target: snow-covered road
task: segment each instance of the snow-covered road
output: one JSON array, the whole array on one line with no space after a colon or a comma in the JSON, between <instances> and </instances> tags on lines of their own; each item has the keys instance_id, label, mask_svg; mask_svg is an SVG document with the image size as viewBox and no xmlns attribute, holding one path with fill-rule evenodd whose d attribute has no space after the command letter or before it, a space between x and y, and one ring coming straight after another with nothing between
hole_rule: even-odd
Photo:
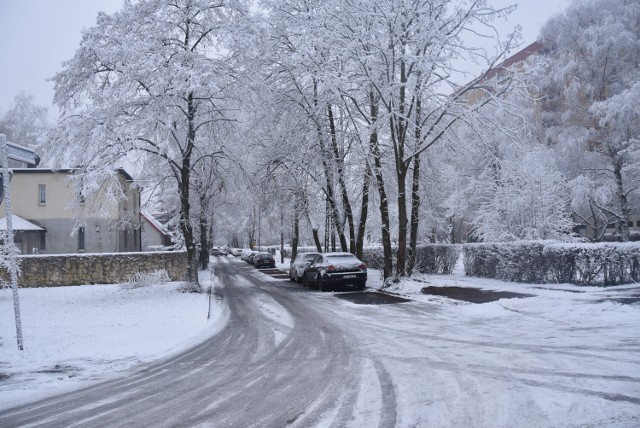
<instances>
[{"instance_id":1,"label":"snow-covered road","mask_svg":"<svg viewBox=\"0 0 640 428\"><path fill-rule=\"evenodd\" d=\"M298 294L274 285L261 274L243 263L227 258L216 270L222 286L217 292L229 307L228 320L220 332L192 349L137 371L126 377L1 412L0 426L197 426L283 426L289 424L305 426L322 424L326 417L343 425L350 420L357 396L357 358L353 358L349 338L338 324L331 321L321 312L312 307Z\"/></svg>"},{"instance_id":2,"label":"snow-covered road","mask_svg":"<svg viewBox=\"0 0 640 428\"><path fill-rule=\"evenodd\" d=\"M198 346L116 380L0 413L0 426L44 425L51 426L207 426L432 427L593 426L634 427L640 425L640 306L619 304L602 298L619 292L613 289L587 291L519 285L531 298L502 300L481 305L460 303L445 298L413 295L415 302L385 305L360 305L338 298L335 294L315 292L285 281L270 278L235 258L216 258L216 271L219 287L216 293L228 307L228 321L216 327L221 331ZM459 277L431 277L433 285L456 281L500 287L500 283Z\"/></svg>"},{"instance_id":3,"label":"snow-covered road","mask_svg":"<svg viewBox=\"0 0 640 428\"><path fill-rule=\"evenodd\" d=\"M622 335L619 326L596 328L567 320L553 319L538 315L535 308L526 308L525 300L511 303L522 307L517 310L506 308L485 312L481 306L468 304L448 306L408 303L375 307L351 305L340 300L333 310L336 317L351 319L345 325L358 327L348 329L354 334L358 330L359 355L374 358L387 371L394 386L397 406L397 426L463 426L502 427L525 426L638 426L640 421L640 345L637 333L627 329L630 336Z\"/></svg>"}]
</instances>

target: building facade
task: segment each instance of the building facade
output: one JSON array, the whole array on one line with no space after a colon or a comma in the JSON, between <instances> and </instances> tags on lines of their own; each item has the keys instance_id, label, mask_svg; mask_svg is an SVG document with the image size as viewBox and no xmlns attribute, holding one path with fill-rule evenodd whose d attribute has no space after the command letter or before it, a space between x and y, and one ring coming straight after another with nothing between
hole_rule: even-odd
<instances>
[{"instance_id":1,"label":"building facade","mask_svg":"<svg viewBox=\"0 0 640 428\"><path fill-rule=\"evenodd\" d=\"M119 183L104 183L118 185L125 197L116 202L110 202L118 199L107 194L114 186L104 185L93 197L78 201L79 196L70 179L74 169L57 170L33 168L18 168L12 170L12 177L10 183L12 213L43 230L30 232L30 238L20 241L16 240L19 250L24 254L39 254L96 253L141 251L140 189L133 184L132 177L122 169L118 170L116 175L106 180L118 180ZM4 200L0 205L0 217L5 218ZM24 232L16 229L17 237ZM99 205L102 209L98 210L91 209ZM86 214L94 212L99 214Z\"/></svg>"}]
</instances>

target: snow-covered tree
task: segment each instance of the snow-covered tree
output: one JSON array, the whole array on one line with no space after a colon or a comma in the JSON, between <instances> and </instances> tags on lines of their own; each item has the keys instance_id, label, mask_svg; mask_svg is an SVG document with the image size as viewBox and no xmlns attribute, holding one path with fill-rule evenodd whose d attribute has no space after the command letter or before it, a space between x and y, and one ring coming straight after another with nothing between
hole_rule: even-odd
<instances>
[{"instance_id":1,"label":"snow-covered tree","mask_svg":"<svg viewBox=\"0 0 640 428\"><path fill-rule=\"evenodd\" d=\"M540 80L541 91L546 100L544 122L549 128L549 138L567 158L575 162L580 175L586 176L588 180L579 180L575 183L608 181L613 185L597 186L600 190L611 189L613 193L609 199L616 202L608 207L601 206L597 209L604 215L616 217L621 240L629 240L629 217L632 211L640 208L639 195L640 175L638 171L640 127L640 30L640 3L632 0L580 0L572 4L565 13L550 20L541 31L549 66ZM602 195L595 197L593 192L577 191L586 198L576 202L578 206L601 205ZM589 216L584 211L581 216Z\"/></svg>"},{"instance_id":2,"label":"snow-covered tree","mask_svg":"<svg viewBox=\"0 0 640 428\"><path fill-rule=\"evenodd\" d=\"M385 256L384 276L388 277L394 273L401 276L407 274L407 248L410 241L413 247L418 239L408 239L410 234L418 230L420 180L411 178L412 173L419 177L421 155L438 142L450 127L475 107L463 101L471 91L482 92L486 103L498 95L507 85L497 88L479 80L461 88L456 82L456 70L452 60L462 58L482 63L490 68L513 46L513 36L509 36L502 42L496 39L496 50L492 53L464 45L463 34L474 31L492 38L495 34L491 25L492 20L507 14L509 10L496 10L481 2L453 2L442 0L424 0L420 1L392 0L380 1L352 0L332 6L332 47L339 52L341 74L350 83L342 86L344 103L358 120L365 125L369 135L361 139L370 143L367 155L380 200L381 233ZM397 214L397 250L395 272L393 272L391 246L391 217ZM384 174L385 167L391 168L392 174Z\"/></svg>"},{"instance_id":3,"label":"snow-covered tree","mask_svg":"<svg viewBox=\"0 0 640 428\"><path fill-rule=\"evenodd\" d=\"M95 26L85 31L79 48L73 58L63 63L63 70L55 76L55 102L61 109L62 117L50 146L50 157L61 163L86 165L85 172L90 180L91 172L112 168L133 152L143 152L165 165L173 180L175 192L179 195L180 231L183 236L189 261L188 276L192 283L197 284L197 259L193 227L191 221L191 202L192 176L194 168L216 148L209 148L208 128L227 118L234 65L231 53L226 47L241 24L237 20L247 14L246 5L239 1L212 0L142 0L134 2L125 2L122 10L111 15L100 13Z\"/></svg>"},{"instance_id":4,"label":"snow-covered tree","mask_svg":"<svg viewBox=\"0 0 640 428\"><path fill-rule=\"evenodd\" d=\"M274 59L265 68L266 82L278 96L279 100L290 104L302 113L302 122L295 128L301 131L300 138L314 143L313 148L307 155L312 154L321 167L316 182L320 186L329 207L328 213L342 250L355 252L362 235L356 236L356 231L361 229L356 223L354 216L352 184L357 179L348 173L352 170L361 170L354 164L363 163L362 157L354 157L353 153L356 149L352 143L352 123L347 119L348 115L341 106L339 70L340 66L339 53L334 47L333 15L335 7L340 3L335 1L319 2L302 0L264 2L268 12L269 30L268 49Z\"/></svg>"},{"instance_id":5,"label":"snow-covered tree","mask_svg":"<svg viewBox=\"0 0 640 428\"><path fill-rule=\"evenodd\" d=\"M570 196L565 179L554 164L551 150L538 145L521 156L501 161L498 176L489 189L489 196L480 207L476 232L485 241L499 242L504 241L546 239L565 240L570 237L573 225L569 209Z\"/></svg>"},{"instance_id":6,"label":"snow-covered tree","mask_svg":"<svg viewBox=\"0 0 640 428\"><path fill-rule=\"evenodd\" d=\"M468 226L466 238L496 241L508 241L522 239L568 239L572 224L569 206L570 194L565 178L554 159L556 153L544 144L544 133L538 121L538 101L525 86L518 85L508 94L491 104L482 107L450 133L448 143L443 147L441 163L447 165L442 174L447 178L444 185L449 187L449 195L444 204L447 208L448 227ZM518 82L525 82L531 71L537 70L536 61L530 63L518 64Z\"/></svg>"},{"instance_id":7,"label":"snow-covered tree","mask_svg":"<svg viewBox=\"0 0 640 428\"><path fill-rule=\"evenodd\" d=\"M5 134L8 142L18 144L29 147L33 147L42 142L46 134L52 127L47 118L48 112L46 107L34 104L34 96L22 93L15 96L13 104L5 114L0 117L0 133Z\"/></svg>"}]
</instances>

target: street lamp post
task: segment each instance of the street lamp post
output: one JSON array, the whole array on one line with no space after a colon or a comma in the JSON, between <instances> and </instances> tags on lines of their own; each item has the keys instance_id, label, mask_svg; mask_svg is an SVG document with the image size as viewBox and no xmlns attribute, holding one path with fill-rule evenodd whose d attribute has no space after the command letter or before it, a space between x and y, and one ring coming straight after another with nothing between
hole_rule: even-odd
<instances>
[{"instance_id":1,"label":"street lamp post","mask_svg":"<svg viewBox=\"0 0 640 428\"><path fill-rule=\"evenodd\" d=\"M11 286L13 293L14 309L18 350L23 350L23 343L21 321L19 300L17 282L17 259L16 248L14 244L14 237L12 221L12 213L11 209L8 158L7 153L6 136L0 133L0 160L2 164L2 180L5 208L6 230L5 242L4 243L7 249L8 261L8 268L10 275Z\"/></svg>"}]
</instances>

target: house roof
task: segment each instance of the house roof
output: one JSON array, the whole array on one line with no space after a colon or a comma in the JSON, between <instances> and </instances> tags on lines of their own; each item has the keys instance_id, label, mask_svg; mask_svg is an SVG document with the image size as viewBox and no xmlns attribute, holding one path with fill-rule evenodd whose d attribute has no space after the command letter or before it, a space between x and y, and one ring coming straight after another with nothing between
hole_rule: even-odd
<instances>
[{"instance_id":1,"label":"house roof","mask_svg":"<svg viewBox=\"0 0 640 428\"><path fill-rule=\"evenodd\" d=\"M79 168L63 168L59 169L45 168L12 168L11 171L16 174L21 174L54 173L67 173L65 174L73 173L80 170ZM117 171L128 181L133 181L133 177L122 168L118 168Z\"/></svg>"},{"instance_id":2,"label":"house roof","mask_svg":"<svg viewBox=\"0 0 640 428\"><path fill-rule=\"evenodd\" d=\"M152 215L147 211L145 210L141 210L141 214L143 218L147 221L156 229L162 234L170 237L172 236L162 224Z\"/></svg>"},{"instance_id":3,"label":"house roof","mask_svg":"<svg viewBox=\"0 0 640 428\"><path fill-rule=\"evenodd\" d=\"M483 74L477 77L457 90L453 94L458 95L474 85L491 79L504 72L514 65L521 63L531 56L539 52L544 48L543 43L539 41L535 41L506 59L502 63L495 67L488 70Z\"/></svg>"},{"instance_id":4,"label":"house roof","mask_svg":"<svg viewBox=\"0 0 640 428\"><path fill-rule=\"evenodd\" d=\"M21 162L36 166L40 163L40 159L31 148L9 142L6 143L7 149L7 157L10 159Z\"/></svg>"},{"instance_id":5,"label":"house roof","mask_svg":"<svg viewBox=\"0 0 640 428\"><path fill-rule=\"evenodd\" d=\"M27 220L20 217L14 214L12 216L12 227L14 231L44 231L45 229L32 223ZM6 217L3 217L0 221L0 230L7 230Z\"/></svg>"},{"instance_id":6,"label":"house roof","mask_svg":"<svg viewBox=\"0 0 640 428\"><path fill-rule=\"evenodd\" d=\"M509 68L510 67L523 61L533 54L541 50L543 46L540 41L535 41L508 58L503 61L500 65L494 68L488 70L481 78L482 80L486 80L490 79L499 74L499 72Z\"/></svg>"}]
</instances>

